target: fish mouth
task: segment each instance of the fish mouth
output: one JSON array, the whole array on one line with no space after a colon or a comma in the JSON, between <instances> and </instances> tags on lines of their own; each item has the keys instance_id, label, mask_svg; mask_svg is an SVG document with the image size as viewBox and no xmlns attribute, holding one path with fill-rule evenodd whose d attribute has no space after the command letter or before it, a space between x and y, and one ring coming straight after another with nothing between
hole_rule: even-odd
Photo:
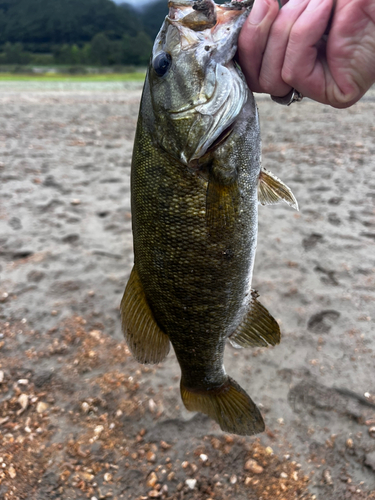
<instances>
[{"instance_id":1,"label":"fish mouth","mask_svg":"<svg viewBox=\"0 0 375 500\"><path fill-rule=\"evenodd\" d=\"M237 40L238 34L249 12L248 6L252 0L245 2L235 2L223 5L216 5L213 0L175 0L169 2L169 22L178 27L180 33L181 47L202 43L201 37L205 39L206 49L212 47L211 64L206 67L206 75L199 94L193 101L178 109L170 110L170 115L173 120L182 120L197 115L187 137L187 146L180 159L186 164L194 162L219 145L227 139L235 121L248 97L248 89L241 74L232 62L237 49ZM197 125L201 133L197 134Z\"/></svg>"},{"instance_id":2,"label":"fish mouth","mask_svg":"<svg viewBox=\"0 0 375 500\"><path fill-rule=\"evenodd\" d=\"M212 0L170 0L168 4L169 9L169 13L168 17L170 21L177 21L181 24L195 31L199 31L212 28L219 24L227 24L236 19L253 4L254 0L243 0L233 1L222 5L218 5Z\"/></svg>"}]
</instances>

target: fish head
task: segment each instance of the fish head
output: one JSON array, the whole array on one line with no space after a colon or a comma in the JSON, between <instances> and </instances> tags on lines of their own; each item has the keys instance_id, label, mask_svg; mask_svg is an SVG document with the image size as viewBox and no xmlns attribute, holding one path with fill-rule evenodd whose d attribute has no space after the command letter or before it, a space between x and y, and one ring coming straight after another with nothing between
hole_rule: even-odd
<instances>
[{"instance_id":1,"label":"fish head","mask_svg":"<svg viewBox=\"0 0 375 500\"><path fill-rule=\"evenodd\" d=\"M187 166L206 154L209 149L234 122L248 97L248 88L240 71L233 61L237 48L238 35L248 13L248 9L242 7L240 2L219 6L211 0L170 0L169 5L169 12L155 41L148 74L155 125L155 137L159 145L171 155Z\"/></svg>"}]
</instances>

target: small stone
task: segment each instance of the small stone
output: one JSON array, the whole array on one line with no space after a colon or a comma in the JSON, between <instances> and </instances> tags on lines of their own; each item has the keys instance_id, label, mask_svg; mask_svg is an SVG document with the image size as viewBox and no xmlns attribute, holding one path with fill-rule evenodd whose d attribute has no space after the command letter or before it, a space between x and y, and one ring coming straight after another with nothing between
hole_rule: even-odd
<instances>
[{"instance_id":1,"label":"small stone","mask_svg":"<svg viewBox=\"0 0 375 500\"><path fill-rule=\"evenodd\" d=\"M20 404L21 408L17 413L19 415L25 411L27 409L28 405L28 396L25 394L21 394L18 399L18 403Z\"/></svg>"},{"instance_id":2,"label":"small stone","mask_svg":"<svg viewBox=\"0 0 375 500\"><path fill-rule=\"evenodd\" d=\"M167 477L167 479L168 481L172 481L175 477L175 472L173 471L169 473Z\"/></svg>"},{"instance_id":3,"label":"small stone","mask_svg":"<svg viewBox=\"0 0 375 500\"><path fill-rule=\"evenodd\" d=\"M36 409L37 413L39 413L40 414L45 412L48 408L48 404L44 402L41 401L37 403Z\"/></svg>"},{"instance_id":4,"label":"small stone","mask_svg":"<svg viewBox=\"0 0 375 500\"><path fill-rule=\"evenodd\" d=\"M151 451L149 451L146 455L147 460L150 462L154 462L156 461L156 457L155 453L154 453Z\"/></svg>"},{"instance_id":5,"label":"small stone","mask_svg":"<svg viewBox=\"0 0 375 500\"><path fill-rule=\"evenodd\" d=\"M237 483L237 477L234 473L230 478L230 483L233 485Z\"/></svg>"},{"instance_id":6,"label":"small stone","mask_svg":"<svg viewBox=\"0 0 375 500\"><path fill-rule=\"evenodd\" d=\"M252 480L252 478L250 477L246 477L245 481L245 485L248 486L251 484Z\"/></svg>"},{"instance_id":7,"label":"small stone","mask_svg":"<svg viewBox=\"0 0 375 500\"><path fill-rule=\"evenodd\" d=\"M258 464L255 460L251 459L249 459L245 464L244 468L249 471L255 474L260 474L264 471L263 467Z\"/></svg>"},{"instance_id":8,"label":"small stone","mask_svg":"<svg viewBox=\"0 0 375 500\"><path fill-rule=\"evenodd\" d=\"M298 481L298 473L299 472L295 471L292 473L292 477L294 481Z\"/></svg>"},{"instance_id":9,"label":"small stone","mask_svg":"<svg viewBox=\"0 0 375 500\"><path fill-rule=\"evenodd\" d=\"M79 205L81 204L81 200L79 199L72 199L70 203L72 204L70 205Z\"/></svg>"},{"instance_id":10,"label":"small stone","mask_svg":"<svg viewBox=\"0 0 375 500\"><path fill-rule=\"evenodd\" d=\"M184 470L185 469L189 466L189 462L185 461L183 462L182 462L181 466Z\"/></svg>"},{"instance_id":11,"label":"small stone","mask_svg":"<svg viewBox=\"0 0 375 500\"><path fill-rule=\"evenodd\" d=\"M27 385L29 384L29 380L27 379L19 379L17 383L19 384L17 385Z\"/></svg>"},{"instance_id":12,"label":"small stone","mask_svg":"<svg viewBox=\"0 0 375 500\"><path fill-rule=\"evenodd\" d=\"M280 475L281 478L286 479L288 478L288 476L285 472L281 472Z\"/></svg>"},{"instance_id":13,"label":"small stone","mask_svg":"<svg viewBox=\"0 0 375 500\"><path fill-rule=\"evenodd\" d=\"M331 474L329 469L325 469L323 472L323 478L326 484L329 485L333 485L333 482Z\"/></svg>"},{"instance_id":14,"label":"small stone","mask_svg":"<svg viewBox=\"0 0 375 500\"><path fill-rule=\"evenodd\" d=\"M352 439L350 438L348 438L346 442L346 446L349 448L353 448L354 444Z\"/></svg>"},{"instance_id":15,"label":"small stone","mask_svg":"<svg viewBox=\"0 0 375 500\"><path fill-rule=\"evenodd\" d=\"M97 425L99 426L96 426L94 430L94 434L98 436L103 432L104 428L105 427L101 425Z\"/></svg>"},{"instance_id":16,"label":"small stone","mask_svg":"<svg viewBox=\"0 0 375 500\"><path fill-rule=\"evenodd\" d=\"M202 462L204 463L208 461L208 456L205 454L200 454L200 457L199 457Z\"/></svg>"},{"instance_id":17,"label":"small stone","mask_svg":"<svg viewBox=\"0 0 375 500\"><path fill-rule=\"evenodd\" d=\"M2 384L4 380L4 373L1 369L0 371L0 384Z\"/></svg>"},{"instance_id":18,"label":"small stone","mask_svg":"<svg viewBox=\"0 0 375 500\"><path fill-rule=\"evenodd\" d=\"M161 448L165 450L170 449L171 447L171 445L164 441L161 441L160 444Z\"/></svg>"},{"instance_id":19,"label":"small stone","mask_svg":"<svg viewBox=\"0 0 375 500\"><path fill-rule=\"evenodd\" d=\"M151 490L148 494L149 497L153 498L157 498L161 496L162 494L162 493L156 490Z\"/></svg>"},{"instance_id":20,"label":"small stone","mask_svg":"<svg viewBox=\"0 0 375 500\"><path fill-rule=\"evenodd\" d=\"M154 488L157 482L158 482L158 478L155 472L151 472L151 473L148 478L146 483L148 487L153 488Z\"/></svg>"},{"instance_id":21,"label":"small stone","mask_svg":"<svg viewBox=\"0 0 375 500\"><path fill-rule=\"evenodd\" d=\"M81 405L81 409L83 413L87 414L90 408L90 406L87 402L83 402Z\"/></svg>"},{"instance_id":22,"label":"small stone","mask_svg":"<svg viewBox=\"0 0 375 500\"><path fill-rule=\"evenodd\" d=\"M371 427L370 427L368 431L370 436L370 437L375 438L375 426Z\"/></svg>"},{"instance_id":23,"label":"small stone","mask_svg":"<svg viewBox=\"0 0 375 500\"><path fill-rule=\"evenodd\" d=\"M155 403L153 399L150 399L148 403L149 409L151 413L155 413L157 409L156 403Z\"/></svg>"},{"instance_id":24,"label":"small stone","mask_svg":"<svg viewBox=\"0 0 375 500\"><path fill-rule=\"evenodd\" d=\"M267 447L266 447L265 451L268 456L272 456L274 454L273 449L269 446Z\"/></svg>"},{"instance_id":25,"label":"small stone","mask_svg":"<svg viewBox=\"0 0 375 500\"><path fill-rule=\"evenodd\" d=\"M195 488L197 481L196 479L186 479L185 483L191 491L192 490Z\"/></svg>"},{"instance_id":26,"label":"small stone","mask_svg":"<svg viewBox=\"0 0 375 500\"><path fill-rule=\"evenodd\" d=\"M8 470L8 473L11 479L17 478L16 477L16 471L13 466L10 466Z\"/></svg>"},{"instance_id":27,"label":"small stone","mask_svg":"<svg viewBox=\"0 0 375 500\"><path fill-rule=\"evenodd\" d=\"M91 334L89 335L97 340L99 340L101 337L102 332L99 330L93 330L88 334Z\"/></svg>"},{"instance_id":28,"label":"small stone","mask_svg":"<svg viewBox=\"0 0 375 500\"><path fill-rule=\"evenodd\" d=\"M107 473L104 474L104 479L107 483L108 482L112 480L112 474L111 474L107 472Z\"/></svg>"},{"instance_id":29,"label":"small stone","mask_svg":"<svg viewBox=\"0 0 375 500\"><path fill-rule=\"evenodd\" d=\"M84 480L88 482L91 482L95 477L94 475L87 472L80 472L80 477Z\"/></svg>"}]
</instances>

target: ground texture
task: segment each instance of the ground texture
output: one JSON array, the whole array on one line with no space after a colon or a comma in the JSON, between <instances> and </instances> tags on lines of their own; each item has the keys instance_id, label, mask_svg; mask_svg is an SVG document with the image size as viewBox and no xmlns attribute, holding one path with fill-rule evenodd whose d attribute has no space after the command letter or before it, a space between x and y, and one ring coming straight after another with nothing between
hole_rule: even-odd
<instances>
[{"instance_id":1,"label":"ground texture","mask_svg":"<svg viewBox=\"0 0 375 500\"><path fill-rule=\"evenodd\" d=\"M131 154L141 89L137 85L121 87L98 83L89 87L43 86L27 89L27 82L14 89L11 83L2 84L0 95L0 499L94 499L274 499L375 499L375 310L375 91L349 110L336 110L305 100L286 109L261 96L258 100L262 122L263 164L289 185L300 203L298 214L285 205L260 208L259 239L253 286L259 291L262 302L280 322L283 342L273 349L235 350L227 345L226 371L246 389L262 410L267 426L266 433L253 439L224 435L212 420L185 412L179 397L179 368L172 353L159 367L140 366L132 359L120 335L119 302L133 263L129 190Z\"/></svg>"}]
</instances>

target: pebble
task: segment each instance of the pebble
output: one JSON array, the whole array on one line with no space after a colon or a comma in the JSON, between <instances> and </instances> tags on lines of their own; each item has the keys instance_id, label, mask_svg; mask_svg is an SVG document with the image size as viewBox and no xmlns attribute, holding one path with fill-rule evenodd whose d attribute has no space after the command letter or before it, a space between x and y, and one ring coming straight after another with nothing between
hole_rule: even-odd
<instances>
[{"instance_id":1,"label":"pebble","mask_svg":"<svg viewBox=\"0 0 375 500\"><path fill-rule=\"evenodd\" d=\"M81 200L79 199L72 199L70 203L72 204L70 205L79 205L81 204Z\"/></svg>"},{"instance_id":2,"label":"pebble","mask_svg":"<svg viewBox=\"0 0 375 500\"><path fill-rule=\"evenodd\" d=\"M18 399L18 403L20 404L21 408L17 413L19 415L25 411L27 409L28 405L28 396L25 394L21 394Z\"/></svg>"},{"instance_id":3,"label":"pebble","mask_svg":"<svg viewBox=\"0 0 375 500\"><path fill-rule=\"evenodd\" d=\"M346 446L349 448L353 448L354 444L352 439L350 438L349 437L346 441Z\"/></svg>"},{"instance_id":4,"label":"pebble","mask_svg":"<svg viewBox=\"0 0 375 500\"><path fill-rule=\"evenodd\" d=\"M245 464L244 469L245 467L245 470L249 471L255 474L261 474L263 471L264 470L262 466L261 466L253 459L249 459Z\"/></svg>"},{"instance_id":5,"label":"pebble","mask_svg":"<svg viewBox=\"0 0 375 500\"><path fill-rule=\"evenodd\" d=\"M81 405L81 409L83 413L87 414L90 408L90 406L87 402L83 402Z\"/></svg>"},{"instance_id":6,"label":"pebble","mask_svg":"<svg viewBox=\"0 0 375 500\"><path fill-rule=\"evenodd\" d=\"M375 426L371 427L370 427L368 431L370 436L370 437L375 438Z\"/></svg>"},{"instance_id":7,"label":"pebble","mask_svg":"<svg viewBox=\"0 0 375 500\"><path fill-rule=\"evenodd\" d=\"M107 483L108 482L112 480L112 474L111 474L107 472L107 473L104 474L104 479Z\"/></svg>"},{"instance_id":8,"label":"pebble","mask_svg":"<svg viewBox=\"0 0 375 500\"><path fill-rule=\"evenodd\" d=\"M230 478L230 483L233 485L237 483L237 477L234 473Z\"/></svg>"},{"instance_id":9,"label":"pebble","mask_svg":"<svg viewBox=\"0 0 375 500\"><path fill-rule=\"evenodd\" d=\"M157 498L161 496L162 494L162 493L156 490L151 490L148 494L149 497L153 498Z\"/></svg>"},{"instance_id":10,"label":"pebble","mask_svg":"<svg viewBox=\"0 0 375 500\"><path fill-rule=\"evenodd\" d=\"M150 462L154 462L156 461L156 457L155 453L154 453L151 451L149 451L146 456L147 460Z\"/></svg>"},{"instance_id":11,"label":"pebble","mask_svg":"<svg viewBox=\"0 0 375 500\"><path fill-rule=\"evenodd\" d=\"M195 488L197 481L196 479L186 479L186 481L185 482L189 489L192 490Z\"/></svg>"},{"instance_id":12,"label":"pebble","mask_svg":"<svg viewBox=\"0 0 375 500\"><path fill-rule=\"evenodd\" d=\"M95 427L94 431L95 435L99 435L103 432L104 428L104 426L100 425L99 425Z\"/></svg>"},{"instance_id":13,"label":"pebble","mask_svg":"<svg viewBox=\"0 0 375 500\"><path fill-rule=\"evenodd\" d=\"M147 486L153 488L155 488L154 487L158 481L158 478L155 472L151 472L151 473L148 478L147 482Z\"/></svg>"},{"instance_id":14,"label":"pebble","mask_svg":"<svg viewBox=\"0 0 375 500\"><path fill-rule=\"evenodd\" d=\"M281 478L286 479L288 478L288 476L285 472L281 472L280 475Z\"/></svg>"},{"instance_id":15,"label":"pebble","mask_svg":"<svg viewBox=\"0 0 375 500\"><path fill-rule=\"evenodd\" d=\"M39 413L40 414L45 412L48 408L48 404L44 402L40 401L41 402L38 402L36 409L37 413Z\"/></svg>"},{"instance_id":16,"label":"pebble","mask_svg":"<svg viewBox=\"0 0 375 500\"><path fill-rule=\"evenodd\" d=\"M19 379L17 383L19 384L17 385L27 385L29 384L29 380L27 379Z\"/></svg>"},{"instance_id":17,"label":"pebble","mask_svg":"<svg viewBox=\"0 0 375 500\"><path fill-rule=\"evenodd\" d=\"M4 373L1 369L0 371L0 384L3 383L4 379Z\"/></svg>"},{"instance_id":18,"label":"pebble","mask_svg":"<svg viewBox=\"0 0 375 500\"><path fill-rule=\"evenodd\" d=\"M151 413L155 413L157 408L156 404L153 399L150 399L148 403L149 409Z\"/></svg>"},{"instance_id":19,"label":"pebble","mask_svg":"<svg viewBox=\"0 0 375 500\"><path fill-rule=\"evenodd\" d=\"M200 460L204 463L207 462L208 458L209 457L205 454L200 454L200 458L199 456Z\"/></svg>"},{"instance_id":20,"label":"pebble","mask_svg":"<svg viewBox=\"0 0 375 500\"><path fill-rule=\"evenodd\" d=\"M15 478L17 474L16 473L16 469L15 471L14 467L10 466L8 470L8 473L11 479L14 479Z\"/></svg>"}]
</instances>

